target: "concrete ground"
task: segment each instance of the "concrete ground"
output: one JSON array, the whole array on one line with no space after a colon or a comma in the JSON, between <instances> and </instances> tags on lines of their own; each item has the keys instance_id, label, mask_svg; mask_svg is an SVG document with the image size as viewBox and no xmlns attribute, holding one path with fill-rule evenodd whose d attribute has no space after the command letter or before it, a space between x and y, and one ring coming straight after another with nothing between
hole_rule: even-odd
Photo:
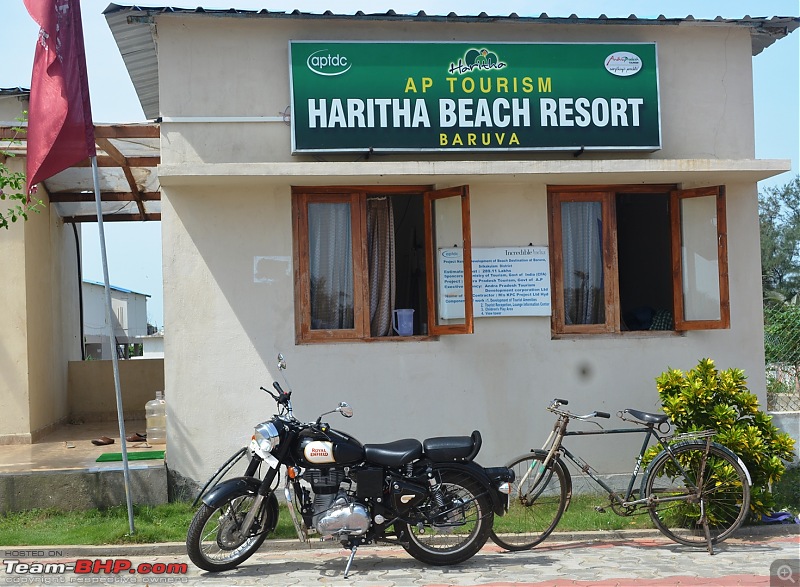
<instances>
[{"instance_id":1,"label":"concrete ground","mask_svg":"<svg viewBox=\"0 0 800 587\"><path fill-rule=\"evenodd\" d=\"M35 444L11 445L0 445L0 474L39 471L115 468L115 463L99 463L95 462L99 455L110 452L121 452L119 428L117 421L64 424ZM147 423L143 420L131 420L125 422L126 436L136 432L145 433ZM164 445L148 447L140 443L126 442L126 447L129 452L133 452L165 449ZM102 446L94 446L91 441L104 435L115 440L113 444Z\"/></svg>"},{"instance_id":2,"label":"concrete ground","mask_svg":"<svg viewBox=\"0 0 800 587\"><path fill-rule=\"evenodd\" d=\"M719 545L713 557L704 550L677 545L654 533L636 538L623 535L601 534L568 541L559 535L530 551L513 553L503 551L489 542L478 554L463 564L449 567L436 567L423 564L410 557L402 548L382 545L362 547L357 553L348 578L343 577L348 552L334 546L310 548L295 541L267 541L258 553L234 570L213 574L201 571L189 561L183 544L88 547L2 547L4 569L0 569L0 583L156 585L162 583L220 586L268 585L272 586L425 587L462 586L520 587L609 586L634 587L701 586L796 587L800 578L800 535L786 533L797 529L786 527L766 535L745 535ZM44 570L48 564L51 572L48 576L34 574L31 569ZM67 569L54 566L62 563L71 567Z\"/></svg>"},{"instance_id":3,"label":"concrete ground","mask_svg":"<svg viewBox=\"0 0 800 587\"><path fill-rule=\"evenodd\" d=\"M122 453L118 423L114 421L62 426L35 444L0 446L0 513L29 510L33 508L86 509L126 504L126 492L122 461L95 462L98 457L106 453ZM134 503L154 505L168 500L167 472L164 459L129 460L132 499ZM129 458L142 451L165 450L165 445L150 445L146 443L125 441ZM126 435L145 431L145 423L142 419L126 422ZM104 436L115 440L112 444L96 446L91 441Z\"/></svg>"}]
</instances>

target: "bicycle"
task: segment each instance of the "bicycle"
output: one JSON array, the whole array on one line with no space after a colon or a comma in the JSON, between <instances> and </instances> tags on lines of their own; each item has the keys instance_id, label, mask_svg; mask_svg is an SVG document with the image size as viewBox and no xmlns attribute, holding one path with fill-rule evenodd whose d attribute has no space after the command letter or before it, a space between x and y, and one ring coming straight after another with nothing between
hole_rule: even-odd
<instances>
[{"instance_id":1,"label":"bicycle","mask_svg":"<svg viewBox=\"0 0 800 587\"><path fill-rule=\"evenodd\" d=\"M490 536L496 544L510 551L527 550L544 541L555 528L570 502L572 495L572 480L563 458L571 462L608 493L612 510L617 515L628 516L646 509L657 529L676 543L697 547L705 546L712 555L713 546L729 537L743 522L749 510L751 480L747 469L739 457L727 448L712 441L715 431L707 430L671 436L668 416L629 409L618 412L617 417L638 427L605 430L594 418L611 418L610 414L597 411L578 416L561 408L569 403L565 400L555 398L547 409L558 416L556 422L542 449L535 449L510 461L506 466L515 470L515 479L509 497L509 509L503 520L509 520L513 531L497 534L493 528ZM563 439L568 436L622 434L642 433L646 435L624 495L613 490L588 463L563 446ZM662 449L646 467L639 490L633 489L648 447L654 437ZM569 423L573 419L595 423L601 430L567 431Z\"/></svg>"}]
</instances>

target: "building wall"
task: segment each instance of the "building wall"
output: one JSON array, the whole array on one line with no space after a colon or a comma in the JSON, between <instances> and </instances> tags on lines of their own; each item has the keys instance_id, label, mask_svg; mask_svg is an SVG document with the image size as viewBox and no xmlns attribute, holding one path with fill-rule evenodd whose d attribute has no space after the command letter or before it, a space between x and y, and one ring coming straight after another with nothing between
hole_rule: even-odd
<instances>
[{"instance_id":1,"label":"building wall","mask_svg":"<svg viewBox=\"0 0 800 587\"><path fill-rule=\"evenodd\" d=\"M160 103L163 116L279 116L289 105L288 40L374 40L546 42L657 42L659 59L663 148L655 153L635 155L642 158L751 158L754 154L754 130L750 33L746 27L674 26L595 26L539 25L532 29L520 24L475 25L428 23L399 24L374 21L363 23L309 21L167 16L158 18L159 73L161 86ZM165 123L161 128L168 147L162 150L162 164L314 160L311 156L290 155L290 127L285 124L192 124L172 125ZM592 159L628 159L628 153L585 153L582 157ZM530 157L571 160L572 153L549 153ZM235 91L224 93L216 91L219 80L227 80ZM412 159L446 159L462 155L440 156L420 153ZM477 158L494 159L489 154ZM265 141L274 148L265 149Z\"/></svg>"},{"instance_id":2,"label":"building wall","mask_svg":"<svg viewBox=\"0 0 800 587\"><path fill-rule=\"evenodd\" d=\"M0 406L0 444L30 443L45 434L67 416L67 361L80 357L80 342L76 241L71 228L65 225L48 203L47 194L41 189L35 196L44 201L45 207L38 213L30 213L28 221L12 223L8 230L0 230L0 305L0 333ZM0 120L13 121L27 105L14 98L0 99ZM25 171L25 157L14 157L4 161L11 171Z\"/></svg>"},{"instance_id":3,"label":"building wall","mask_svg":"<svg viewBox=\"0 0 800 587\"><path fill-rule=\"evenodd\" d=\"M95 421L112 421L117 419L116 396L112 361L108 360L96 361L71 361L68 365L69 380L68 391L68 412L72 420ZM122 361L118 362L124 417L128 419L145 419L145 404L156 397L156 391L164 391L164 359L140 359L135 361Z\"/></svg>"},{"instance_id":4,"label":"building wall","mask_svg":"<svg viewBox=\"0 0 800 587\"><path fill-rule=\"evenodd\" d=\"M726 183L731 296L731 329L659 336L623 336L552 339L549 317L476 318L474 334L421 341L295 345L290 184L297 179L259 175L257 162L314 160L310 157L291 157L289 127L283 124L163 123L162 170L172 165L162 179L165 322L171 326L166 348L165 380L169 420L170 468L197 481L208 477L225 457L247 442L253 425L273 415L274 403L257 388L276 378L275 355L286 354L296 416L308 421L346 399L357 415L346 422L333 415L330 422L368 443L481 431L485 440L478 462L497 465L545 441L553 420L544 408L553 397L569 398L576 412L660 409L653 379L669 367L688 369L708 355L722 368L741 367L749 374L751 389L765 399L756 182L730 178ZM686 159L688 173L694 160L752 158L754 153L750 38L748 31L734 27L598 27L437 24L338 23L278 20L159 17L158 23L162 116L271 116L283 111L289 103L287 48L289 39L375 39L549 41L657 41L661 84L663 149L651 154L585 154L586 159ZM314 177L312 183L470 185L473 247L548 244L547 184L656 183L664 176L647 172L536 177L502 175L503 155L477 155L484 163L457 177L385 176L347 176L348 163L358 156L325 156L326 161L340 161L340 178ZM600 443L570 443L604 473L630 469L635 450L610 438ZM181 169L237 161L237 176L181 177ZM268 255L286 267L270 281L254 278L255 258ZM467 154L378 156L379 161L458 160ZM573 154L516 154L507 158L573 161ZM218 92L220 80L229 80L234 92ZM698 179L689 179L682 187L707 184ZM206 442L211 430L217 442Z\"/></svg>"}]
</instances>

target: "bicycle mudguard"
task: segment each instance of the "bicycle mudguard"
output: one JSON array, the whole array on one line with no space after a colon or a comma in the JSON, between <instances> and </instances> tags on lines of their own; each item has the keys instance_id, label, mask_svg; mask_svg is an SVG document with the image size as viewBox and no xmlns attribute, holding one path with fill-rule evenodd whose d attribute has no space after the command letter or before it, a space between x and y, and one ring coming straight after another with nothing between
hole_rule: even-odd
<instances>
[{"instance_id":1,"label":"bicycle mudguard","mask_svg":"<svg viewBox=\"0 0 800 587\"><path fill-rule=\"evenodd\" d=\"M723 452L738 463L742 469L747 479L748 485L752 487L752 479L748 469L738 455L728 448L716 442L712 442L711 445ZM645 486L654 464L660 460L662 454L668 454L666 450L662 450L652 460L649 464L643 475L642 482L640 488L640 496L644 497ZM705 450L706 442L701 440L686 440L674 444L669 447L674 450L679 447L690 446L694 446L702 450Z\"/></svg>"},{"instance_id":2,"label":"bicycle mudguard","mask_svg":"<svg viewBox=\"0 0 800 587\"><path fill-rule=\"evenodd\" d=\"M458 462L436 463L432 465L435 470L450 470L470 475L476 481L488 492L492 504L492 508L495 514L501 516L505 513L507 504L507 496L503 494L493 485L491 480L483 467L472 461L467 462Z\"/></svg>"}]
</instances>

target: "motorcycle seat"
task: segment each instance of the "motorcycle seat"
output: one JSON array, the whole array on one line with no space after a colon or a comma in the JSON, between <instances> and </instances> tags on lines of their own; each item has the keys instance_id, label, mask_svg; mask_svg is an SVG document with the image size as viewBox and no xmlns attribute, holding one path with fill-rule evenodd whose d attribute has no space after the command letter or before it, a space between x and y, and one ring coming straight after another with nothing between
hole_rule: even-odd
<instances>
[{"instance_id":1,"label":"motorcycle seat","mask_svg":"<svg viewBox=\"0 0 800 587\"><path fill-rule=\"evenodd\" d=\"M469 436L461 436L439 437L428 438L423 441L423 449L425 454L434 462L462 461L472 461L480 449L482 442L480 432L476 430Z\"/></svg>"},{"instance_id":2,"label":"motorcycle seat","mask_svg":"<svg viewBox=\"0 0 800 587\"><path fill-rule=\"evenodd\" d=\"M364 444L365 459L367 462L388 467L399 467L420 458L422 454L422 445L417 439L404 439L387 443L377 444Z\"/></svg>"}]
</instances>

